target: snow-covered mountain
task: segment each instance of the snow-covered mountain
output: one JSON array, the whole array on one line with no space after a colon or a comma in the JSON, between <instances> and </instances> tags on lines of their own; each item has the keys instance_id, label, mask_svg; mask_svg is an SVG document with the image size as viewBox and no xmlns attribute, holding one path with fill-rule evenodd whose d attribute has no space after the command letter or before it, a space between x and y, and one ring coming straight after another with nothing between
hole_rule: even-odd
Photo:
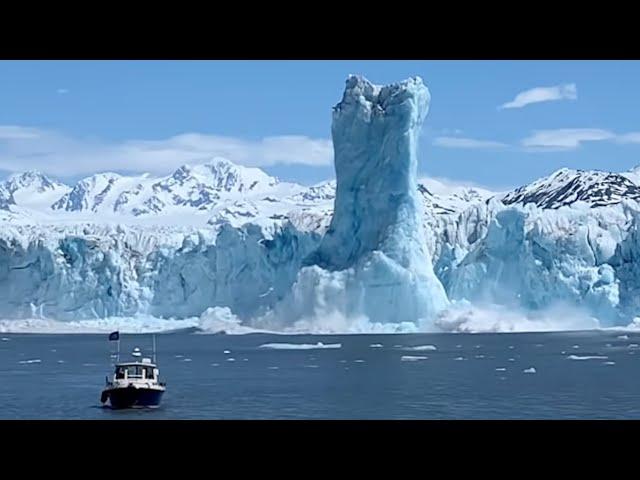
<instances>
[{"instance_id":1,"label":"snow-covered mountain","mask_svg":"<svg viewBox=\"0 0 640 480\"><path fill-rule=\"evenodd\" d=\"M329 225L335 198L336 182L332 180L308 187L293 183L282 182L259 169L240 166L224 159L217 158L205 164L181 167L168 176L154 177L148 175L128 176L110 172L100 173L84 178L71 187L34 171L14 175L0 184L0 210L10 211L16 214L4 219L20 223L97 222L158 224L219 225L225 223L240 227L243 223L276 224L291 221L302 229L320 231ZM456 214L475 202L484 201L495 193L481 188L448 185L432 179L424 179L417 185L425 213L428 217Z\"/></svg>"},{"instance_id":2,"label":"snow-covered mountain","mask_svg":"<svg viewBox=\"0 0 640 480\"><path fill-rule=\"evenodd\" d=\"M618 204L624 200L640 200L640 186L631 179L629 175L592 170L575 170L563 168L548 176L516 189L504 196L501 201L507 205L533 203L537 206L544 209L555 209L565 206L570 206L577 202L585 202L593 208Z\"/></svg>"},{"instance_id":3,"label":"snow-covered mountain","mask_svg":"<svg viewBox=\"0 0 640 480\"><path fill-rule=\"evenodd\" d=\"M29 171L22 173L13 175L0 184L0 197L6 197L2 193L2 189L9 193L13 200L8 203L24 207L39 210L45 209L53 202L70 190L70 187L58 181L54 180L39 172L35 171Z\"/></svg>"},{"instance_id":4,"label":"snow-covered mountain","mask_svg":"<svg viewBox=\"0 0 640 480\"><path fill-rule=\"evenodd\" d=\"M67 212L89 212L138 216L159 214L185 210L206 211L210 210L222 200L233 198L238 199L252 198L262 193L278 190L279 182L259 169L240 166L226 160L217 158L208 163L194 166L184 165L167 177L155 178L148 175L130 177L112 173L102 173L88 177L80 181L67 193L50 206L54 210L63 210Z\"/></svg>"}]
</instances>

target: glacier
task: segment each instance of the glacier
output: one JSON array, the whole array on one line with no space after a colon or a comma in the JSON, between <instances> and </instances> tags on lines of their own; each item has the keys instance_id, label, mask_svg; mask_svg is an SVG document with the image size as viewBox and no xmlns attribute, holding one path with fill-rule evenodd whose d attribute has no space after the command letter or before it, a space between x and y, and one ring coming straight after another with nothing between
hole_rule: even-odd
<instances>
[{"instance_id":1,"label":"glacier","mask_svg":"<svg viewBox=\"0 0 640 480\"><path fill-rule=\"evenodd\" d=\"M237 228L224 224L214 233L203 229L190 231L117 226L64 227L59 230L43 232L36 228L21 227L3 231L0 237L0 318L47 318L63 320L132 316L142 314L166 318L184 318L196 316L213 306L226 306L244 318L258 313L262 307L284 296L290 287L301 264L301 259L318 244L319 235L301 233L289 224L270 232L253 225Z\"/></svg>"},{"instance_id":2,"label":"glacier","mask_svg":"<svg viewBox=\"0 0 640 480\"><path fill-rule=\"evenodd\" d=\"M534 331L626 327L637 330L640 318L640 168L618 173L564 168L513 190L496 192L474 186L451 185L432 178L417 178L417 139L429 108L430 92L418 77L387 86L377 86L360 76L348 77L343 97L333 110L332 131L336 179L311 186L283 182L256 168L243 167L218 157L198 165L186 165L163 177L98 173L69 186L35 171L13 174L0 185L0 331L104 331L114 327L131 332L158 329L194 328L204 332L248 333L254 331L340 333L442 331Z\"/></svg>"}]
</instances>

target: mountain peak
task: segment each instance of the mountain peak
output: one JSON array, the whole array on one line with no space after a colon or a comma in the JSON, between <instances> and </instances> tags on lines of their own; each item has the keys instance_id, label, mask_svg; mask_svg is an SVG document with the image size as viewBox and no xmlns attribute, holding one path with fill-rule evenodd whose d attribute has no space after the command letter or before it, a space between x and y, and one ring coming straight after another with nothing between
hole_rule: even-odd
<instances>
[{"instance_id":1,"label":"mountain peak","mask_svg":"<svg viewBox=\"0 0 640 480\"><path fill-rule=\"evenodd\" d=\"M64 186L62 183L51 179L41 172L36 170L29 170L24 172L12 174L4 183L6 189L13 193L21 189L33 189L38 193L42 193L48 190L52 190Z\"/></svg>"},{"instance_id":2,"label":"mountain peak","mask_svg":"<svg viewBox=\"0 0 640 480\"><path fill-rule=\"evenodd\" d=\"M562 168L547 176L509 192L501 199L504 205L533 203L537 206L544 209L556 209L580 201L590 204L592 208L617 204L625 199L640 200L640 187L630 179L627 175L596 170L577 170L566 168Z\"/></svg>"}]
</instances>

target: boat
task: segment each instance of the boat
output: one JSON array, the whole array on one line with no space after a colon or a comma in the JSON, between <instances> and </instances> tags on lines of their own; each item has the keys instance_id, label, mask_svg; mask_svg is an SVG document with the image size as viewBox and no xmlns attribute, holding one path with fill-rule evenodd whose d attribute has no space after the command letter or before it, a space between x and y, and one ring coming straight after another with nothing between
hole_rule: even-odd
<instances>
[{"instance_id":1,"label":"boat","mask_svg":"<svg viewBox=\"0 0 640 480\"><path fill-rule=\"evenodd\" d=\"M142 357L142 353L138 347L134 348L132 354L134 361L119 362L119 333L115 332L110 335L110 340L118 340L118 349L117 360L112 378L106 377L106 385L101 395L101 403L107 404L114 409L141 408L159 408L162 397L166 390L166 384L159 381L159 370L155 360L155 336L153 359Z\"/></svg>"}]
</instances>

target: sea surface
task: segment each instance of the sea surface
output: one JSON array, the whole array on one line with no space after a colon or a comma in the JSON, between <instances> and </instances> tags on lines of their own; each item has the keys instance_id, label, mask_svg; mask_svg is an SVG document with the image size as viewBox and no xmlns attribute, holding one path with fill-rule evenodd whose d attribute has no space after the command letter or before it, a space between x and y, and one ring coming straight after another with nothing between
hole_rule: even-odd
<instances>
[{"instance_id":1,"label":"sea surface","mask_svg":"<svg viewBox=\"0 0 640 480\"><path fill-rule=\"evenodd\" d=\"M206 335L186 332L156 335L161 380L168 386L160 409L115 411L99 404L105 377L113 372L111 355L116 345L104 335L0 334L0 419L479 419L640 419L640 333L598 332L504 334L313 335ZM129 359L134 346L150 352L152 341L151 335L122 335L121 360Z\"/></svg>"}]
</instances>

